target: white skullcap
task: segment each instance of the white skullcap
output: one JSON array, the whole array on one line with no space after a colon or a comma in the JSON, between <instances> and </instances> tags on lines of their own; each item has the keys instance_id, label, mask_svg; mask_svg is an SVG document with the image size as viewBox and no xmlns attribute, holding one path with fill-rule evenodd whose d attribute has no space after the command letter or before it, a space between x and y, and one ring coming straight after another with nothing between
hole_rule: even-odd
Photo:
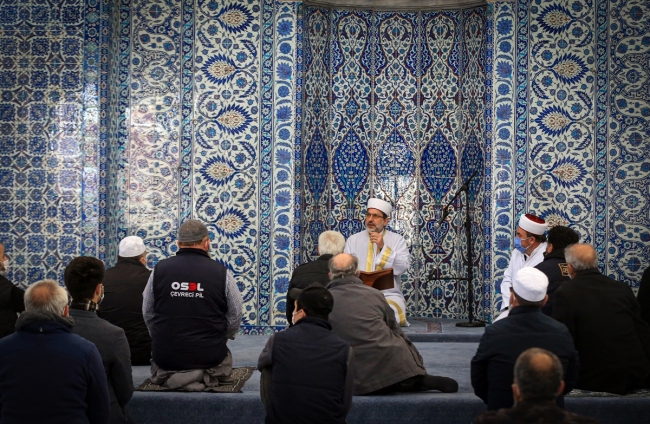
<instances>
[{"instance_id":1,"label":"white skullcap","mask_svg":"<svg viewBox=\"0 0 650 424\"><path fill-rule=\"evenodd\" d=\"M536 235L543 235L546 231L548 229L548 225L543 219L531 214L525 214L520 217L518 225L520 227L526 231Z\"/></svg>"},{"instance_id":2,"label":"white skullcap","mask_svg":"<svg viewBox=\"0 0 650 424\"><path fill-rule=\"evenodd\" d=\"M532 267L526 267L519 270L516 274L513 283L513 291L522 299L532 302L542 301L546 295L548 284L548 277L541 271Z\"/></svg>"},{"instance_id":3,"label":"white skullcap","mask_svg":"<svg viewBox=\"0 0 650 424\"><path fill-rule=\"evenodd\" d=\"M133 257L138 256L144 252L145 252L145 246L143 241L141 237L135 236L128 236L120 241L118 255L122 257Z\"/></svg>"},{"instance_id":4,"label":"white skullcap","mask_svg":"<svg viewBox=\"0 0 650 424\"><path fill-rule=\"evenodd\" d=\"M392 211L392 207L391 204L383 200L376 198L369 198L367 207L368 209L372 208L377 209L383 212L389 217L390 217Z\"/></svg>"}]
</instances>

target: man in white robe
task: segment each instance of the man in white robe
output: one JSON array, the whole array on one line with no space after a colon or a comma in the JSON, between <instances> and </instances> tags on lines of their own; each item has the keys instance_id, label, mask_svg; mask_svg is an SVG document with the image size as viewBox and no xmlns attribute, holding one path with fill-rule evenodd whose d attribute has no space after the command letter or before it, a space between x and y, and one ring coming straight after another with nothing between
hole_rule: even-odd
<instances>
[{"instance_id":1,"label":"man in white robe","mask_svg":"<svg viewBox=\"0 0 650 424\"><path fill-rule=\"evenodd\" d=\"M369 272L392 268L394 275L394 288L382 291L388 303L395 313L396 320L400 326L409 326L405 314L406 309L405 300L401 290L400 277L410 267L410 255L404 238L399 234L389 231L385 228L390 218L392 207L388 202L375 198L370 198L368 203L365 221L366 229L349 237L346 242L344 252L354 255L359 259L359 270Z\"/></svg>"},{"instance_id":2,"label":"man in white robe","mask_svg":"<svg viewBox=\"0 0 650 424\"><path fill-rule=\"evenodd\" d=\"M503 279L500 286L502 297L501 312L499 316L495 321L507 317L510 298L510 292L514 277L520 269L527 267L534 267L544 260L544 253L547 247L545 232L548 228L548 224L543 219L531 214L525 214L520 217L515 236L515 247L512 252L510 262L504 273Z\"/></svg>"}]
</instances>

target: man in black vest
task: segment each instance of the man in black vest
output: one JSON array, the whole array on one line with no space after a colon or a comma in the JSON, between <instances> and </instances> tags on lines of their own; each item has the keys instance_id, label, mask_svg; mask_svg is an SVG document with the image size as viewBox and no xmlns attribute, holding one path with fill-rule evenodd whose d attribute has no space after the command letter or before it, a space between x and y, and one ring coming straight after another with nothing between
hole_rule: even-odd
<instances>
[{"instance_id":1,"label":"man in black vest","mask_svg":"<svg viewBox=\"0 0 650 424\"><path fill-rule=\"evenodd\" d=\"M549 282L547 291L548 299L546 303L541 309L545 315L552 316L553 301L555 291L565 282L570 280L568 269L568 265L565 259L564 251L566 247L579 241L579 236L573 229L563 226L555 226L549 230L548 234L546 250L544 254L544 260L535 267L543 272L548 278Z\"/></svg>"},{"instance_id":2,"label":"man in black vest","mask_svg":"<svg viewBox=\"0 0 650 424\"><path fill-rule=\"evenodd\" d=\"M150 365L151 351L151 338L142 315L143 292L151 272L146 266L146 250L143 240L137 236L128 236L121 240L119 245L118 258L116 265L105 272L103 280L105 297L98 315L102 318L124 330L130 348L132 365Z\"/></svg>"},{"instance_id":3,"label":"man in black vest","mask_svg":"<svg viewBox=\"0 0 650 424\"><path fill-rule=\"evenodd\" d=\"M208 231L204 224L196 220L188 220L179 228L177 256L160 261L153 270L143 294L143 315L152 339L152 375L159 371L203 370L216 367L223 363L223 369L232 370L232 357L226 344L228 339L234 339L242 318L241 296L233 276L224 266L210 258L208 254L210 243Z\"/></svg>"},{"instance_id":4,"label":"man in black vest","mask_svg":"<svg viewBox=\"0 0 650 424\"><path fill-rule=\"evenodd\" d=\"M281 423L344 424L347 414L351 408L354 382L353 359L353 352L349 344L331 332L332 328L328 321L329 314L332 310L334 301L330 292L319 284L315 283L302 290L293 288L291 295L296 301L292 327L271 337L268 341L258 360L258 369L262 370L261 389L261 396L267 412L266 423L281 424Z\"/></svg>"}]
</instances>

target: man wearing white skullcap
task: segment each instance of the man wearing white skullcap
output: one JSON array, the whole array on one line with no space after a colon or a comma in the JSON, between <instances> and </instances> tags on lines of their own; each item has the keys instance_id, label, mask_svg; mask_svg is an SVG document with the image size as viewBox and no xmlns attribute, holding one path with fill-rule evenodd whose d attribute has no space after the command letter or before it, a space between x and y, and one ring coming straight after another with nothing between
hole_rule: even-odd
<instances>
[{"instance_id":1,"label":"man wearing white skullcap","mask_svg":"<svg viewBox=\"0 0 650 424\"><path fill-rule=\"evenodd\" d=\"M510 290L514 276L521 269L525 267L534 267L543 261L547 246L545 233L548 228L547 224L543 219L531 214L524 214L519 220L515 235L514 246L509 264L504 273L500 287L502 296L502 300L501 309L502 313L508 308L510 297Z\"/></svg>"},{"instance_id":2,"label":"man wearing white skullcap","mask_svg":"<svg viewBox=\"0 0 650 424\"><path fill-rule=\"evenodd\" d=\"M407 271L410 265L410 257L407 245L403 237L396 233L389 231L385 228L389 221L392 210L391 204L378 198L369 198L365 220L366 230L350 236L346 243L344 252L357 256L359 263L359 270L369 272L392 268L394 275L394 288L383 291L384 296L395 313L396 320L400 326L408 326L405 315L405 301L401 290L400 275Z\"/></svg>"},{"instance_id":3,"label":"man wearing white skullcap","mask_svg":"<svg viewBox=\"0 0 650 424\"><path fill-rule=\"evenodd\" d=\"M137 236L127 236L119 242L117 265L105 271L103 283L105 296L97 315L124 330L130 348L132 365L150 365L151 351L151 339L142 314L143 292L151 272L146 266L146 249L143 239Z\"/></svg>"},{"instance_id":4,"label":"man wearing white skullcap","mask_svg":"<svg viewBox=\"0 0 650 424\"><path fill-rule=\"evenodd\" d=\"M497 410L501 408L509 408L514 404L511 387L515 362L521 353L530 348L535 347L545 349L555 354L561 361L563 368L563 379L565 383L563 394L570 392L575 386L578 374L578 355L568 328L552 318L542 313L541 308L547 301L548 277L541 271L532 267L524 267L514 275L509 316L487 327L482 337L475 355L471 362L471 379L475 394L487 404L488 410ZM557 397L557 406L564 407L563 395Z\"/></svg>"}]
</instances>

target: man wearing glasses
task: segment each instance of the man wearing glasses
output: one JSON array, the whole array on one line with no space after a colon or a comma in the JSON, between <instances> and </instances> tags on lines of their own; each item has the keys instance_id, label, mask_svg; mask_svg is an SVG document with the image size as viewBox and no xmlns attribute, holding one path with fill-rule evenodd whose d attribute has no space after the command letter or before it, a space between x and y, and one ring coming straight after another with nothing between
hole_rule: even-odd
<instances>
[{"instance_id":1,"label":"man wearing glasses","mask_svg":"<svg viewBox=\"0 0 650 424\"><path fill-rule=\"evenodd\" d=\"M406 242L402 236L386 229L392 210L391 204L378 198L371 198L368 202L365 220L366 229L349 237L346 243L344 251L357 257L359 261L359 270L369 272L392 268L394 276L394 288L382 291L388 303L395 313L396 320L400 326L408 326L405 315L405 300L401 290L400 277L410 267L410 256Z\"/></svg>"}]
</instances>

